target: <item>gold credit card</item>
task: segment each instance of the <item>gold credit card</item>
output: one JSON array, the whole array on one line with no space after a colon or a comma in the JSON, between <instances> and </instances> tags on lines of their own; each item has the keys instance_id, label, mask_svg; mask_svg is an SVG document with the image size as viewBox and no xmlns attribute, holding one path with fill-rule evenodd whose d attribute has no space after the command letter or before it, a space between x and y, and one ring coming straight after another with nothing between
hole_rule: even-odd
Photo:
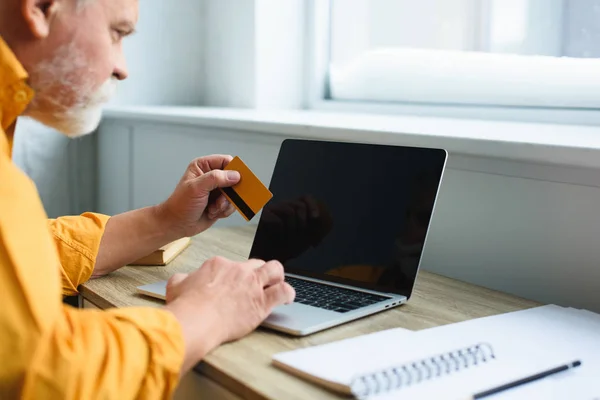
<instances>
[{"instance_id":1,"label":"gold credit card","mask_svg":"<svg viewBox=\"0 0 600 400\"><path fill-rule=\"evenodd\" d=\"M234 170L239 172L241 177L240 181L232 187L224 188L220 188L221 191L247 221L250 221L267 203L273 196L269 190L248 167L237 155L223 170Z\"/></svg>"}]
</instances>

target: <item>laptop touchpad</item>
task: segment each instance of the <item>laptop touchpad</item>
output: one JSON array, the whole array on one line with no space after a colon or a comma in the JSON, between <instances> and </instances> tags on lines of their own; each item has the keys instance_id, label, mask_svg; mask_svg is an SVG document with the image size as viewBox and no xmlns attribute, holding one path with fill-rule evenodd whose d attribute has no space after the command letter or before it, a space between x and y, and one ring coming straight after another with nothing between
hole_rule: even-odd
<instances>
[{"instance_id":1,"label":"laptop touchpad","mask_svg":"<svg viewBox=\"0 0 600 400\"><path fill-rule=\"evenodd\" d=\"M273 309L273 311L265 321L265 325L272 324L287 327L291 329L300 329L327 321L331 321L332 317L339 316L343 314L332 311L304 305L299 303L292 303L292 304L280 306Z\"/></svg>"}]
</instances>

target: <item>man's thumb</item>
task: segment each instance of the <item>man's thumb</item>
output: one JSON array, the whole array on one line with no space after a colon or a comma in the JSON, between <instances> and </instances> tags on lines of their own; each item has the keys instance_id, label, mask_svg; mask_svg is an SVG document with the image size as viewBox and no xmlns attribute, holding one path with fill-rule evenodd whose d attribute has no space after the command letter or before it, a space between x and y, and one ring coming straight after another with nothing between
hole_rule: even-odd
<instances>
[{"instance_id":1,"label":"man's thumb","mask_svg":"<svg viewBox=\"0 0 600 400\"><path fill-rule=\"evenodd\" d=\"M239 172L231 170L226 171L222 170L214 170L200 176L196 181L196 185L200 188L207 191L211 191L217 188L222 187L229 187L234 185L238 183L240 179L240 175Z\"/></svg>"},{"instance_id":2,"label":"man's thumb","mask_svg":"<svg viewBox=\"0 0 600 400\"><path fill-rule=\"evenodd\" d=\"M180 291L178 287L188 276L188 274L176 273L168 281L166 287L166 294L165 299L167 303L169 303L178 297Z\"/></svg>"}]
</instances>

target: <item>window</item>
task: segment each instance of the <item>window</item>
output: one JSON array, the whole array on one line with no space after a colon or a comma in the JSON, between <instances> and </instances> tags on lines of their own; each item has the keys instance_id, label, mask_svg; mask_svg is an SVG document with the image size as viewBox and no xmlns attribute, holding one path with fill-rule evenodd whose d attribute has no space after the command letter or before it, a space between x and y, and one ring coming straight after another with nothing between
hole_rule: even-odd
<instances>
[{"instance_id":1,"label":"window","mask_svg":"<svg viewBox=\"0 0 600 400\"><path fill-rule=\"evenodd\" d=\"M600 0L325 0L321 4L326 10L326 17L315 20L326 26L316 38L323 45L319 91L321 98L333 100L414 104L460 105L600 109Z\"/></svg>"}]
</instances>

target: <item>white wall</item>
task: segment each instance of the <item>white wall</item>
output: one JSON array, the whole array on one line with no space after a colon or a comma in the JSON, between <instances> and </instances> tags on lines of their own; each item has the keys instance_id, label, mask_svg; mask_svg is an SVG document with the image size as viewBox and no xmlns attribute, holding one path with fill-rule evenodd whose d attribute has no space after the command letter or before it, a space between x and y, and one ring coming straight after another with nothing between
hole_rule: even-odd
<instances>
[{"instance_id":1,"label":"white wall","mask_svg":"<svg viewBox=\"0 0 600 400\"><path fill-rule=\"evenodd\" d=\"M205 103L215 106L234 107L248 107L254 105L254 75L255 71L254 56L254 31L255 27L254 12L254 0L225 1L221 0L206 0L205 55Z\"/></svg>"},{"instance_id":2,"label":"white wall","mask_svg":"<svg viewBox=\"0 0 600 400\"><path fill-rule=\"evenodd\" d=\"M215 0L206 0L205 81L205 92L204 105L216 107L296 109L303 105L305 26L304 16L306 0L237 0L233 1Z\"/></svg>"},{"instance_id":3,"label":"white wall","mask_svg":"<svg viewBox=\"0 0 600 400\"><path fill-rule=\"evenodd\" d=\"M433 219L431 235L424 261L425 267L432 271L473 282L544 302L553 302L578 307L585 307L600 311L600 216L598 209L600 202L600 189L595 182L576 183L517 176L508 176L454 168L450 168L446 176L437 214ZM586 175L584 171L559 168L574 177ZM534 165L522 164L518 168L525 171L535 169Z\"/></svg>"},{"instance_id":4,"label":"white wall","mask_svg":"<svg viewBox=\"0 0 600 400\"><path fill-rule=\"evenodd\" d=\"M129 78L119 84L118 94L112 103L116 105L200 105L204 101L205 85L204 77L205 69L205 0L177 0L177 4L161 0L144 0L139 2L140 15L136 34L124 40L124 50L129 72Z\"/></svg>"},{"instance_id":5,"label":"white wall","mask_svg":"<svg viewBox=\"0 0 600 400\"><path fill-rule=\"evenodd\" d=\"M68 139L55 131L26 118L21 118L18 122L13 150L13 161L35 182L47 214L54 215L70 212L69 180L68 176L69 172Z\"/></svg>"},{"instance_id":6,"label":"white wall","mask_svg":"<svg viewBox=\"0 0 600 400\"><path fill-rule=\"evenodd\" d=\"M586 308L600 312L600 247L598 243L600 236L600 181L596 170L537 164L451 154L423 264L425 269L536 300ZM202 155L223 152L242 156L263 181L269 182L279 145L285 136L255 131L187 126L173 123L154 124L132 121L108 120L102 126L100 138L100 183L99 202L102 212L114 213L159 202L168 197L190 159ZM239 225L247 223L237 215L219 225Z\"/></svg>"},{"instance_id":7,"label":"white wall","mask_svg":"<svg viewBox=\"0 0 600 400\"><path fill-rule=\"evenodd\" d=\"M78 214L96 207L96 162L95 137L89 136L75 140L69 139L65 136L28 118L20 118L17 125L13 153L13 160L35 183L46 212L51 217L72 214Z\"/></svg>"}]
</instances>

